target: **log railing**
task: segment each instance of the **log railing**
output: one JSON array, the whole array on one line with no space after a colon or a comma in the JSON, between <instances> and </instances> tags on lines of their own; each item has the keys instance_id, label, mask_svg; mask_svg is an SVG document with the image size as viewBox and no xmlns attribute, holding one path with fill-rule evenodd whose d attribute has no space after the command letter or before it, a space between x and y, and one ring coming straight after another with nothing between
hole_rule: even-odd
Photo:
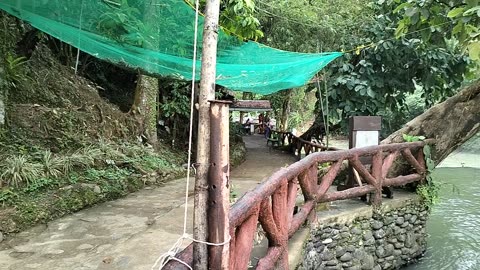
<instances>
[{"instance_id":1,"label":"log railing","mask_svg":"<svg viewBox=\"0 0 480 270\"><path fill-rule=\"evenodd\" d=\"M311 154L286 168L280 169L254 189L248 192L231 207L229 218L231 240L229 269L247 269L250 261L254 238L257 228L257 224L260 223L268 240L268 248L266 254L257 262L256 269L288 269L288 240L307 220L314 220L316 216L315 207L317 203L327 202L355 198L372 193L372 204L376 206L382 204L382 186L398 186L425 179L426 172L423 151L423 146L431 141L401 143L327 152L320 152ZM346 160L356 170L366 183L364 186L354 187L341 191L328 191L341 168L342 162ZM389 176L389 170L397 158L402 158L412 167L412 174ZM192 263L192 246L176 256L187 263ZM319 180L318 173L318 165L326 163L330 165L328 171ZM368 169L361 162L359 157L372 156L372 162ZM163 269L186 269L182 265L172 262ZM300 190L303 197L302 203L298 205L297 197Z\"/></svg>"},{"instance_id":2,"label":"log railing","mask_svg":"<svg viewBox=\"0 0 480 270\"><path fill-rule=\"evenodd\" d=\"M300 160L302 157L302 150L306 157L307 156L312 153L324 151L336 151L340 149L333 147L327 147L321 144L320 144L305 140L292 134L291 132L286 132L273 130L271 135L278 136L279 144L282 146L288 145L293 154Z\"/></svg>"}]
</instances>

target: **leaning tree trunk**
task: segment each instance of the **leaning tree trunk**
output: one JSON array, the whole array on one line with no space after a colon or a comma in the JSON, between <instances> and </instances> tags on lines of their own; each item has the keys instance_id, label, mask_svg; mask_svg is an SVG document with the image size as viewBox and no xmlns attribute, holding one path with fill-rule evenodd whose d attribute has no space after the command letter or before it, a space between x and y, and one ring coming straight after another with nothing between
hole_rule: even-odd
<instances>
[{"instance_id":1,"label":"leaning tree trunk","mask_svg":"<svg viewBox=\"0 0 480 270\"><path fill-rule=\"evenodd\" d=\"M401 129L395 132L382 141L381 144L403 142L403 134L418 136L435 139L435 150L432 154L432 159L438 164L457 148L478 132L480 129L480 80L478 80L444 102L434 106L421 115L410 121Z\"/></svg>"}]
</instances>

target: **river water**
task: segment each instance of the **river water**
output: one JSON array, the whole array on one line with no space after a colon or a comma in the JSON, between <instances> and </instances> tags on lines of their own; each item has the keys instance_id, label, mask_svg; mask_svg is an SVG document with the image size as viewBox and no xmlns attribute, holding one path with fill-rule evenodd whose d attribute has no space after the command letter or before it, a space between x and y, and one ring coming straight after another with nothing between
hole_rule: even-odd
<instances>
[{"instance_id":1,"label":"river water","mask_svg":"<svg viewBox=\"0 0 480 270\"><path fill-rule=\"evenodd\" d=\"M435 181L441 182L440 201L434 206L427 225L427 230L429 234L427 250L424 257L420 261L405 268L409 270L480 270L480 137L478 134L475 139L471 140L456 152L452 154L438 166L432 175Z\"/></svg>"}]
</instances>

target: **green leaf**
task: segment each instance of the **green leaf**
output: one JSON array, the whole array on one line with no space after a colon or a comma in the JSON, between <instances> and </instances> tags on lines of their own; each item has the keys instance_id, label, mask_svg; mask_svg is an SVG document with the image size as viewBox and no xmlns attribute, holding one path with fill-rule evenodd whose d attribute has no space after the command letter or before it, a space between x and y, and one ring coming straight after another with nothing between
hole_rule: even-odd
<instances>
[{"instance_id":1,"label":"green leaf","mask_svg":"<svg viewBox=\"0 0 480 270\"><path fill-rule=\"evenodd\" d=\"M375 92L370 88L368 88L367 91L368 96L372 97L373 99L375 96Z\"/></svg>"},{"instance_id":2,"label":"green leaf","mask_svg":"<svg viewBox=\"0 0 480 270\"><path fill-rule=\"evenodd\" d=\"M475 42L470 44L469 43L468 48L469 56L472 60L477 61L479 61L480 59L480 42Z\"/></svg>"},{"instance_id":3,"label":"green leaf","mask_svg":"<svg viewBox=\"0 0 480 270\"><path fill-rule=\"evenodd\" d=\"M408 27L405 23L405 21L401 20L403 21L400 21L398 26L396 30L395 31L395 37L398 38L402 36L403 35L408 32Z\"/></svg>"},{"instance_id":4,"label":"green leaf","mask_svg":"<svg viewBox=\"0 0 480 270\"><path fill-rule=\"evenodd\" d=\"M452 34L455 35L462 32L463 30L463 26L464 26L463 22L458 22L452 30Z\"/></svg>"},{"instance_id":5,"label":"green leaf","mask_svg":"<svg viewBox=\"0 0 480 270\"><path fill-rule=\"evenodd\" d=\"M405 12L406 15L410 17L414 16L414 15L418 14L418 10L419 12L418 8L414 7L416 8L407 8Z\"/></svg>"},{"instance_id":6,"label":"green leaf","mask_svg":"<svg viewBox=\"0 0 480 270\"><path fill-rule=\"evenodd\" d=\"M459 8L456 8L452 10L449 13L448 11L447 17L452 18L454 18L459 16L463 14L465 8L463 7Z\"/></svg>"},{"instance_id":7,"label":"green leaf","mask_svg":"<svg viewBox=\"0 0 480 270\"><path fill-rule=\"evenodd\" d=\"M473 13L477 12L478 15L480 11L480 6L476 6L476 7L471 8L466 11L465 11L463 15L465 16L469 16L473 15Z\"/></svg>"},{"instance_id":8,"label":"green leaf","mask_svg":"<svg viewBox=\"0 0 480 270\"><path fill-rule=\"evenodd\" d=\"M405 3L401 4L392 12L397 13L401 10L407 7L410 7L411 5L411 3Z\"/></svg>"},{"instance_id":9,"label":"green leaf","mask_svg":"<svg viewBox=\"0 0 480 270\"><path fill-rule=\"evenodd\" d=\"M431 149L430 145L425 145L423 149L423 154L424 152L425 159L427 159L431 157Z\"/></svg>"},{"instance_id":10,"label":"green leaf","mask_svg":"<svg viewBox=\"0 0 480 270\"><path fill-rule=\"evenodd\" d=\"M435 164L433 160L431 159L426 159L426 164L429 172L432 172L435 168Z\"/></svg>"}]
</instances>

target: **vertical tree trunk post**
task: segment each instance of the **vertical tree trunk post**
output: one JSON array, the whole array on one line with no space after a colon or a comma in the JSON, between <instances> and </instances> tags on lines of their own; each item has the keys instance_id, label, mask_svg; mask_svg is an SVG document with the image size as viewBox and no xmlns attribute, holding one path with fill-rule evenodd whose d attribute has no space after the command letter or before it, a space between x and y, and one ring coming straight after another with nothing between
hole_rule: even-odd
<instances>
[{"instance_id":1,"label":"vertical tree trunk post","mask_svg":"<svg viewBox=\"0 0 480 270\"><path fill-rule=\"evenodd\" d=\"M146 137L148 141L155 149L158 148L157 127L157 109L158 83L158 79L154 77L147 76L142 74L143 75L139 75L139 85L136 89L140 88L139 99L134 102L139 102L139 108L140 114L143 119L143 132ZM137 98L137 92L136 95Z\"/></svg>"},{"instance_id":2,"label":"vertical tree trunk post","mask_svg":"<svg viewBox=\"0 0 480 270\"><path fill-rule=\"evenodd\" d=\"M288 127L288 121L290 112L291 102L291 97L293 94L293 90L291 89L286 91L285 99L283 100L281 116L280 123L280 130L285 131L287 131Z\"/></svg>"},{"instance_id":3,"label":"vertical tree trunk post","mask_svg":"<svg viewBox=\"0 0 480 270\"><path fill-rule=\"evenodd\" d=\"M6 79L5 68L3 65L3 61L0 61L0 131L1 133L5 125L6 121L6 116L7 96L7 83ZM3 51L2 54L3 56Z\"/></svg>"},{"instance_id":4,"label":"vertical tree trunk post","mask_svg":"<svg viewBox=\"0 0 480 270\"><path fill-rule=\"evenodd\" d=\"M239 123L242 124L243 124L244 112L240 112Z\"/></svg>"},{"instance_id":5,"label":"vertical tree trunk post","mask_svg":"<svg viewBox=\"0 0 480 270\"><path fill-rule=\"evenodd\" d=\"M375 179L376 183L375 188L375 194L374 192L373 197L371 200L372 205L376 206L380 206L382 202L382 186L383 182L382 175L383 155L383 151L380 151L374 155L372 161L372 175Z\"/></svg>"},{"instance_id":6,"label":"vertical tree trunk post","mask_svg":"<svg viewBox=\"0 0 480 270\"><path fill-rule=\"evenodd\" d=\"M228 240L229 236L229 210L230 206L229 197L230 192L229 173L229 105L230 101L211 101L211 114L210 118L211 124L211 149L210 156L212 166L209 173L209 194L208 217L208 241L212 243L222 243ZM209 246L209 269L228 269L229 263L229 243L221 246Z\"/></svg>"},{"instance_id":7,"label":"vertical tree trunk post","mask_svg":"<svg viewBox=\"0 0 480 270\"><path fill-rule=\"evenodd\" d=\"M5 96L6 96L4 92L2 91L5 89L2 89L2 81L1 83L2 78L0 78L0 132L1 132L5 124L6 114L6 104L5 100L6 100ZM0 75L1 77L1 73Z\"/></svg>"},{"instance_id":8,"label":"vertical tree trunk post","mask_svg":"<svg viewBox=\"0 0 480 270\"><path fill-rule=\"evenodd\" d=\"M197 147L197 169L195 185L194 212L194 226L193 235L196 240L203 241L207 241L207 217L208 183L207 177L210 165L210 107L209 100L215 100L216 61L220 0L208 0L206 4L204 26L203 33L201 79L200 84L199 103L199 117ZM195 270L206 270L208 267L208 252L207 245L201 243L195 242L193 252L193 265Z\"/></svg>"}]
</instances>

